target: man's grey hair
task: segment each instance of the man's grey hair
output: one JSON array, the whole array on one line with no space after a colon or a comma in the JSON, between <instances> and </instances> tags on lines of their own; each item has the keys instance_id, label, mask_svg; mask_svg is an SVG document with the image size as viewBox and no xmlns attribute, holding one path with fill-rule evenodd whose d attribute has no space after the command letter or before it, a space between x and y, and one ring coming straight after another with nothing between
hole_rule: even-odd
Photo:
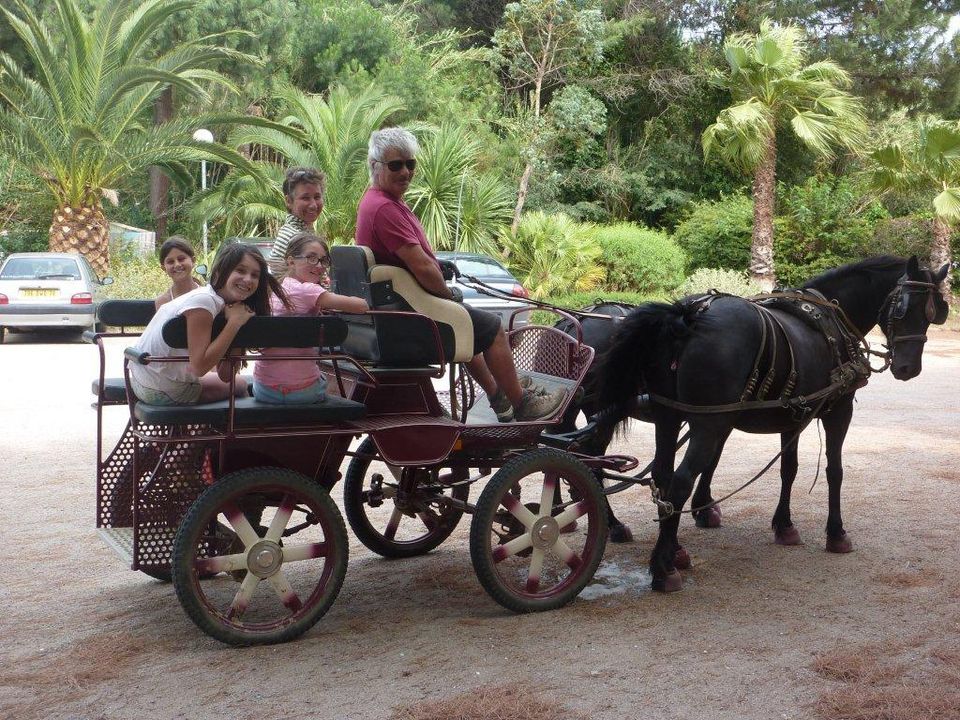
<instances>
[{"instance_id":1,"label":"man's grey hair","mask_svg":"<svg viewBox=\"0 0 960 720\"><path fill-rule=\"evenodd\" d=\"M420 149L416 137L408 129L401 127L391 127L380 130L372 131L368 146L368 169L371 183L376 173L376 167L389 149L397 149L412 158L418 154Z\"/></svg>"}]
</instances>

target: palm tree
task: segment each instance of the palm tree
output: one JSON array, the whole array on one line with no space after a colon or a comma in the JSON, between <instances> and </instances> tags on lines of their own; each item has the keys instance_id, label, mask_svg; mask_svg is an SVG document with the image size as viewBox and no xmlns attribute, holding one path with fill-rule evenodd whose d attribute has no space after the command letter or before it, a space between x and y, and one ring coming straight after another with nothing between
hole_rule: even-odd
<instances>
[{"instance_id":1,"label":"palm tree","mask_svg":"<svg viewBox=\"0 0 960 720\"><path fill-rule=\"evenodd\" d=\"M202 102L209 98L201 83L230 84L223 76L208 67L223 58L243 59L247 56L198 41L183 44L151 59L148 46L158 27L174 13L193 7L196 0L104 0L89 20L83 16L75 0L55 0L60 27L49 29L22 0L14 0L0 9L13 29L22 40L37 75L30 78L10 56L0 51L0 150L40 179L57 204L49 231L50 250L83 253L101 274L109 267L108 223L101 202L103 196L116 198L115 189L124 177L155 164L175 178L190 182L186 164L208 159L253 168L239 153L217 143L198 143L191 138L197 127L214 127L249 120L237 115L204 115L185 117L160 126L151 126L149 112L156 97L169 86Z\"/></svg>"},{"instance_id":2,"label":"palm tree","mask_svg":"<svg viewBox=\"0 0 960 720\"><path fill-rule=\"evenodd\" d=\"M254 161L259 173L270 180L264 186L255 182L243 171L233 171L197 205L196 214L203 218L223 221L228 234L242 227L255 228L257 232L273 234L287 213L281 188L285 166L317 167L327 175L325 206L318 224L332 240L349 240L353 238L358 203L368 183L366 164L367 146L370 134L403 108L400 101L371 85L356 96L343 87L334 87L327 96L308 94L291 87L284 89L277 98L283 102L286 114L275 128L245 127L233 133L228 141L233 148L248 145L269 150L270 159Z\"/></svg>"},{"instance_id":3,"label":"palm tree","mask_svg":"<svg viewBox=\"0 0 960 720\"><path fill-rule=\"evenodd\" d=\"M422 133L424 147L418 158L418 166L413 185L406 195L413 211L418 216L433 247L437 249L460 249L471 252L496 253L496 234L499 226L510 221L513 203L512 194L496 177L479 169L481 143L468 127L445 123L435 130Z\"/></svg>"},{"instance_id":4,"label":"palm tree","mask_svg":"<svg viewBox=\"0 0 960 720\"><path fill-rule=\"evenodd\" d=\"M887 143L869 154L874 164L872 175L874 185L884 191L890 190L915 191L937 193L932 201L934 211L933 238L930 261L931 267L936 268L950 261L951 223L960 220L960 121L948 121L932 116L925 116L912 123L905 140ZM942 287L945 298L949 299L951 290L950 277L948 273Z\"/></svg>"},{"instance_id":5,"label":"palm tree","mask_svg":"<svg viewBox=\"0 0 960 720\"><path fill-rule=\"evenodd\" d=\"M750 267L751 276L767 289L772 288L775 280L773 258L773 227L777 149L776 132L787 125L804 145L822 157L830 157L837 146L857 150L864 144L866 126L861 101L844 90L851 83L848 74L832 61L823 61L806 64L807 47L801 30L793 26L777 26L764 19L757 34L735 34L723 46L730 73L715 75L714 80L730 91L734 104L724 109L701 136L705 160L714 149L729 163L753 175L754 223Z\"/></svg>"}]
</instances>

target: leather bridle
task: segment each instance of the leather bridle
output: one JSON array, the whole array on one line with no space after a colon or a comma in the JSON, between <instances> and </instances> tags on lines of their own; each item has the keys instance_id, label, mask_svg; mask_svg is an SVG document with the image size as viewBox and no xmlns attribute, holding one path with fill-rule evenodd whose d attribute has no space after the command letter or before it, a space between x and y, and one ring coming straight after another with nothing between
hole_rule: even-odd
<instances>
[{"instance_id":1,"label":"leather bridle","mask_svg":"<svg viewBox=\"0 0 960 720\"><path fill-rule=\"evenodd\" d=\"M898 343L917 341L924 343L928 340L925 332L921 334L897 335L895 328L895 324L906 316L909 306L911 294L926 294L925 313L928 323L934 323L938 320L935 293L939 293L939 284L927 281L910 280L905 273L898 281L885 300L881 316L885 316L885 322L883 326L889 348L893 350Z\"/></svg>"}]
</instances>

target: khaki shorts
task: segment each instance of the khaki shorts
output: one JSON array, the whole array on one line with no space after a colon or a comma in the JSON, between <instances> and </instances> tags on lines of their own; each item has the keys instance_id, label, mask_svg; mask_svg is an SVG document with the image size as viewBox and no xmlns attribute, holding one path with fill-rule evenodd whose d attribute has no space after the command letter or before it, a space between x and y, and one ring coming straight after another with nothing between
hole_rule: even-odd
<instances>
[{"instance_id":1,"label":"khaki shorts","mask_svg":"<svg viewBox=\"0 0 960 720\"><path fill-rule=\"evenodd\" d=\"M201 392L201 384L199 380L195 380L182 383L171 384L170 390L160 390L142 385L131 375L130 381L135 394L141 401L151 405L185 405L196 404L199 400Z\"/></svg>"}]
</instances>

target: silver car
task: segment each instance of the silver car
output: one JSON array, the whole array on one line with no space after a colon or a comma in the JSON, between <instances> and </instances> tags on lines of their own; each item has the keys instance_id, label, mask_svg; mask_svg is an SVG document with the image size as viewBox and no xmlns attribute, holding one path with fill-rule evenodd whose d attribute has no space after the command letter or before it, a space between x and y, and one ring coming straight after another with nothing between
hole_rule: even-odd
<instances>
[{"instance_id":1,"label":"silver car","mask_svg":"<svg viewBox=\"0 0 960 720\"><path fill-rule=\"evenodd\" d=\"M111 278L99 279L87 260L80 255L60 253L41 252L37 253L14 253L5 258L0 267L0 343L6 329L37 328L67 328L79 330L93 329L95 325L95 312L101 287L112 282Z\"/></svg>"},{"instance_id":2,"label":"silver car","mask_svg":"<svg viewBox=\"0 0 960 720\"><path fill-rule=\"evenodd\" d=\"M448 285L455 286L461 290L466 304L500 315L502 326L506 329L514 310L531 307L518 300L529 297L528 292L512 274L496 260L488 255L476 253L457 253L449 251L436 252L437 259L453 262L462 276L472 276L483 283L519 299L515 301L483 294L465 284L466 279L448 281ZM525 325L529 320L529 311L517 315L514 320L514 327Z\"/></svg>"}]
</instances>

